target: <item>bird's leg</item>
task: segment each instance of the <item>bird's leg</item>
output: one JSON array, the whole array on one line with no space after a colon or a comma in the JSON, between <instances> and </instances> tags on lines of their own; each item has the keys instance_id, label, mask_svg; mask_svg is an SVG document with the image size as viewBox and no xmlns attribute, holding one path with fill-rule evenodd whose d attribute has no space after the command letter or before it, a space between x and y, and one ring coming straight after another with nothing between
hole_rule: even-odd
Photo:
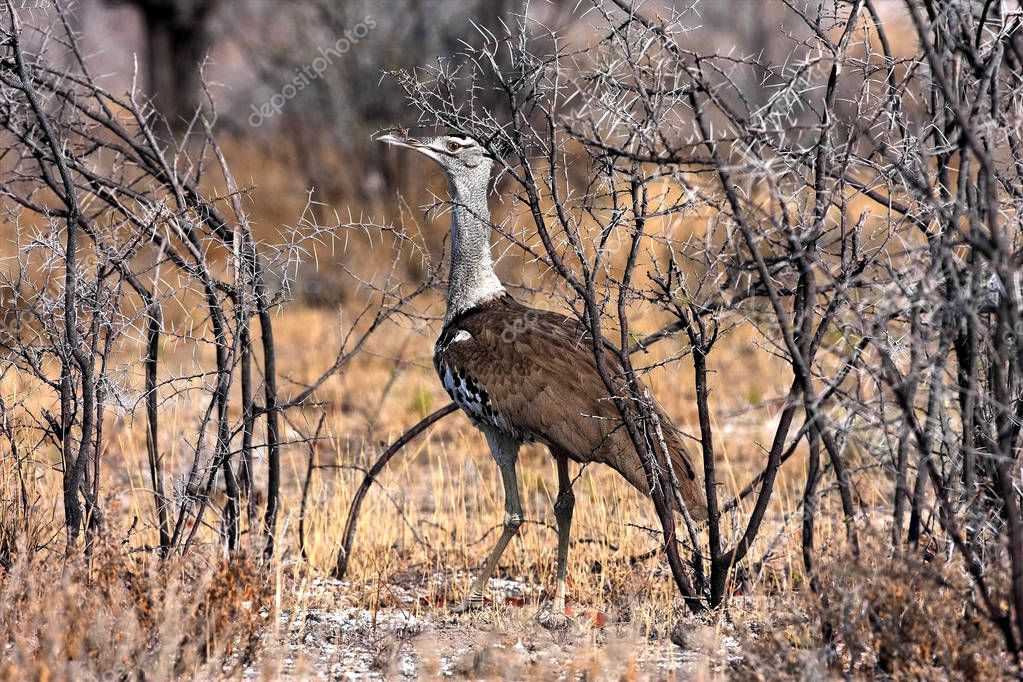
<instances>
[{"instance_id":1,"label":"bird's leg","mask_svg":"<svg viewBox=\"0 0 1023 682\"><path fill-rule=\"evenodd\" d=\"M575 500L568 468L567 456L556 454L559 485L559 491L554 506L555 516L558 528L557 583L553 605L546 611L541 612L539 619L541 624L550 628L560 628L568 625L565 613L566 602L567 564L571 525Z\"/></svg>"},{"instance_id":2,"label":"bird's leg","mask_svg":"<svg viewBox=\"0 0 1023 682\"><path fill-rule=\"evenodd\" d=\"M498 462L503 482L505 497L505 514L503 531L484 566L473 583L468 597L459 605L453 609L453 613L462 613L482 607L484 600L483 592L500 558L510 541L517 533L524 520L521 507L515 469L515 460Z\"/></svg>"},{"instance_id":3,"label":"bird's leg","mask_svg":"<svg viewBox=\"0 0 1023 682\"><path fill-rule=\"evenodd\" d=\"M575 500L568 468L567 458L562 456L557 459L557 466L559 481L559 492L554 507L555 515L558 528L557 579L557 588L555 600L555 607L557 611L564 612L566 595L567 565L571 526Z\"/></svg>"}]
</instances>

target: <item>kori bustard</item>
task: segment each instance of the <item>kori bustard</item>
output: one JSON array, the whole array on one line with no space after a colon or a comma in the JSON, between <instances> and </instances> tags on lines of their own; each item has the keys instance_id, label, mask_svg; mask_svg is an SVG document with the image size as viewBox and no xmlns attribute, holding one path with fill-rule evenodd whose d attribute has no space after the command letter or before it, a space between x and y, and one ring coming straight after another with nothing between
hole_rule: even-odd
<instances>
[{"instance_id":1,"label":"kori bustard","mask_svg":"<svg viewBox=\"0 0 1023 682\"><path fill-rule=\"evenodd\" d=\"M638 489L649 495L650 487L641 462L596 367L587 330L577 319L523 305L509 295L495 273L490 240L491 225L487 197L493 159L475 139L457 133L416 140L403 133L381 135L378 141L418 151L441 165L449 181L452 203L450 271L443 328L435 347L434 364L447 392L485 436L501 474L505 496L504 530L474 582L469 595L454 611L461 612L483 605L483 592L503 552L523 522L515 468L520 445L528 441L545 444L556 461L559 489L554 508L558 532L556 597L548 610L541 612L541 623L554 627L564 625L568 549L574 502L568 461L607 463ZM658 413L685 504L694 518L706 517L706 502L696 471L676 429L658 407Z\"/></svg>"}]
</instances>

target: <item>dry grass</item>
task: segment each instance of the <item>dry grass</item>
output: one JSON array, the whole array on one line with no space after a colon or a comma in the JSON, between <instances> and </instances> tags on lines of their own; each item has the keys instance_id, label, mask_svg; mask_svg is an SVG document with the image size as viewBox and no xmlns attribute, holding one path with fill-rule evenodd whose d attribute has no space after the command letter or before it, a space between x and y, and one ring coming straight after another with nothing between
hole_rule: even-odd
<instances>
[{"instance_id":1,"label":"dry grass","mask_svg":"<svg viewBox=\"0 0 1023 682\"><path fill-rule=\"evenodd\" d=\"M569 597L577 619L569 633L547 633L531 619L554 584L553 464L541 447L526 448L519 466L523 500L529 522L504 557L492 591L493 605L485 614L451 620L446 609L463 596L501 521L502 491L484 441L461 414L452 415L414 443L389 467L366 503L346 583L326 579L335 559L341 528L361 472L386 442L446 400L429 364L431 333L394 327L379 336L373 348L319 393L329 410L311 489L306 523L308 564L298 557L296 536L299 495L307 458L306 445L286 450L280 554L268 573L242 557L227 564L217 549L215 528L201 529L198 552L163 565L150 553L136 550L155 543L152 505L144 470L144 438L140 422L113 418L103 466L107 539L92 555L63 564L55 452L43 449L22 466L34 512L26 535L16 511L17 471L5 466L3 526L12 568L0 573L0 604L6 673L82 677L142 666L171 675L234 676L245 670L306 675L352 668L385 673L447 671L474 677L546 677L550 672L630 678L680 671L714 677L744 659L745 646L803 600L796 525L786 522L796 509L802 464L794 459L785 467L767 531L751 564L762 564L759 573L746 573L730 613L704 621L686 620L686 646L680 650L667 637L668 625L682 615L661 557L641 557L657 546L652 506L611 470L591 466L579 474ZM771 433L771 409L760 404L778 384L754 337L734 334L714 377L719 453L725 466L724 495L730 498L760 467L764 458L758 446ZM299 382L312 378L330 358L340 333L332 311L293 308L277 321L284 374ZM658 395L683 427L693 429L692 390L682 367L678 379L662 371L651 379ZM201 402L182 396L165 405L164 443L180 443ZM830 498L823 505L819 541L828 553L843 547L840 509ZM823 646L806 615L795 619L803 633L798 648L816 651ZM318 412L292 416L288 438L310 433ZM170 471L183 472L188 452L171 444ZM190 349L170 347L166 362L188 365ZM26 543L47 548L26 552Z\"/></svg>"},{"instance_id":2,"label":"dry grass","mask_svg":"<svg viewBox=\"0 0 1023 682\"><path fill-rule=\"evenodd\" d=\"M205 551L188 558L160 562L145 553L127 553L114 543L97 548L90 557L61 562L46 555L23 551L3 577L0 604L5 652L0 665L0 679L126 679L142 669L154 679L195 676L229 676L254 660L260 638L271 618L269 584L254 572L252 564L243 560L223 561Z\"/></svg>"}]
</instances>

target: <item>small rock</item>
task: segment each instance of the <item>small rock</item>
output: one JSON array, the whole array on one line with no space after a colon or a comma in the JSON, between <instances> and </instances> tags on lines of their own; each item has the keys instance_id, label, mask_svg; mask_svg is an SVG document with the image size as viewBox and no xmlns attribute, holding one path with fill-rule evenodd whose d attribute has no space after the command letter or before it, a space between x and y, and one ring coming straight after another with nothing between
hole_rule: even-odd
<instances>
[{"instance_id":1,"label":"small rock","mask_svg":"<svg viewBox=\"0 0 1023 682\"><path fill-rule=\"evenodd\" d=\"M669 633L669 637L672 642L679 647L685 650L689 650L691 647L688 636L688 629L682 621L676 621L670 628Z\"/></svg>"}]
</instances>

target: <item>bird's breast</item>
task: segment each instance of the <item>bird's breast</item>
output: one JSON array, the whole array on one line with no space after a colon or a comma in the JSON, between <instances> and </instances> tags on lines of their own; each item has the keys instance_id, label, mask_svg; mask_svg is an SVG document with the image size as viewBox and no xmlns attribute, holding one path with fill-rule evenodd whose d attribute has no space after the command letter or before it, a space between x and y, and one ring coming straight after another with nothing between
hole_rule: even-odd
<instances>
[{"instance_id":1,"label":"bird's breast","mask_svg":"<svg viewBox=\"0 0 1023 682\"><path fill-rule=\"evenodd\" d=\"M481 382L474 378L471 373L464 368L459 368L447 360L442 353L437 353L434 357L435 368L446 391L453 401L470 419L473 424L478 427L486 425L496 429L518 441L532 441L531 437L520 429L505 415L495 408L492 397Z\"/></svg>"}]
</instances>

